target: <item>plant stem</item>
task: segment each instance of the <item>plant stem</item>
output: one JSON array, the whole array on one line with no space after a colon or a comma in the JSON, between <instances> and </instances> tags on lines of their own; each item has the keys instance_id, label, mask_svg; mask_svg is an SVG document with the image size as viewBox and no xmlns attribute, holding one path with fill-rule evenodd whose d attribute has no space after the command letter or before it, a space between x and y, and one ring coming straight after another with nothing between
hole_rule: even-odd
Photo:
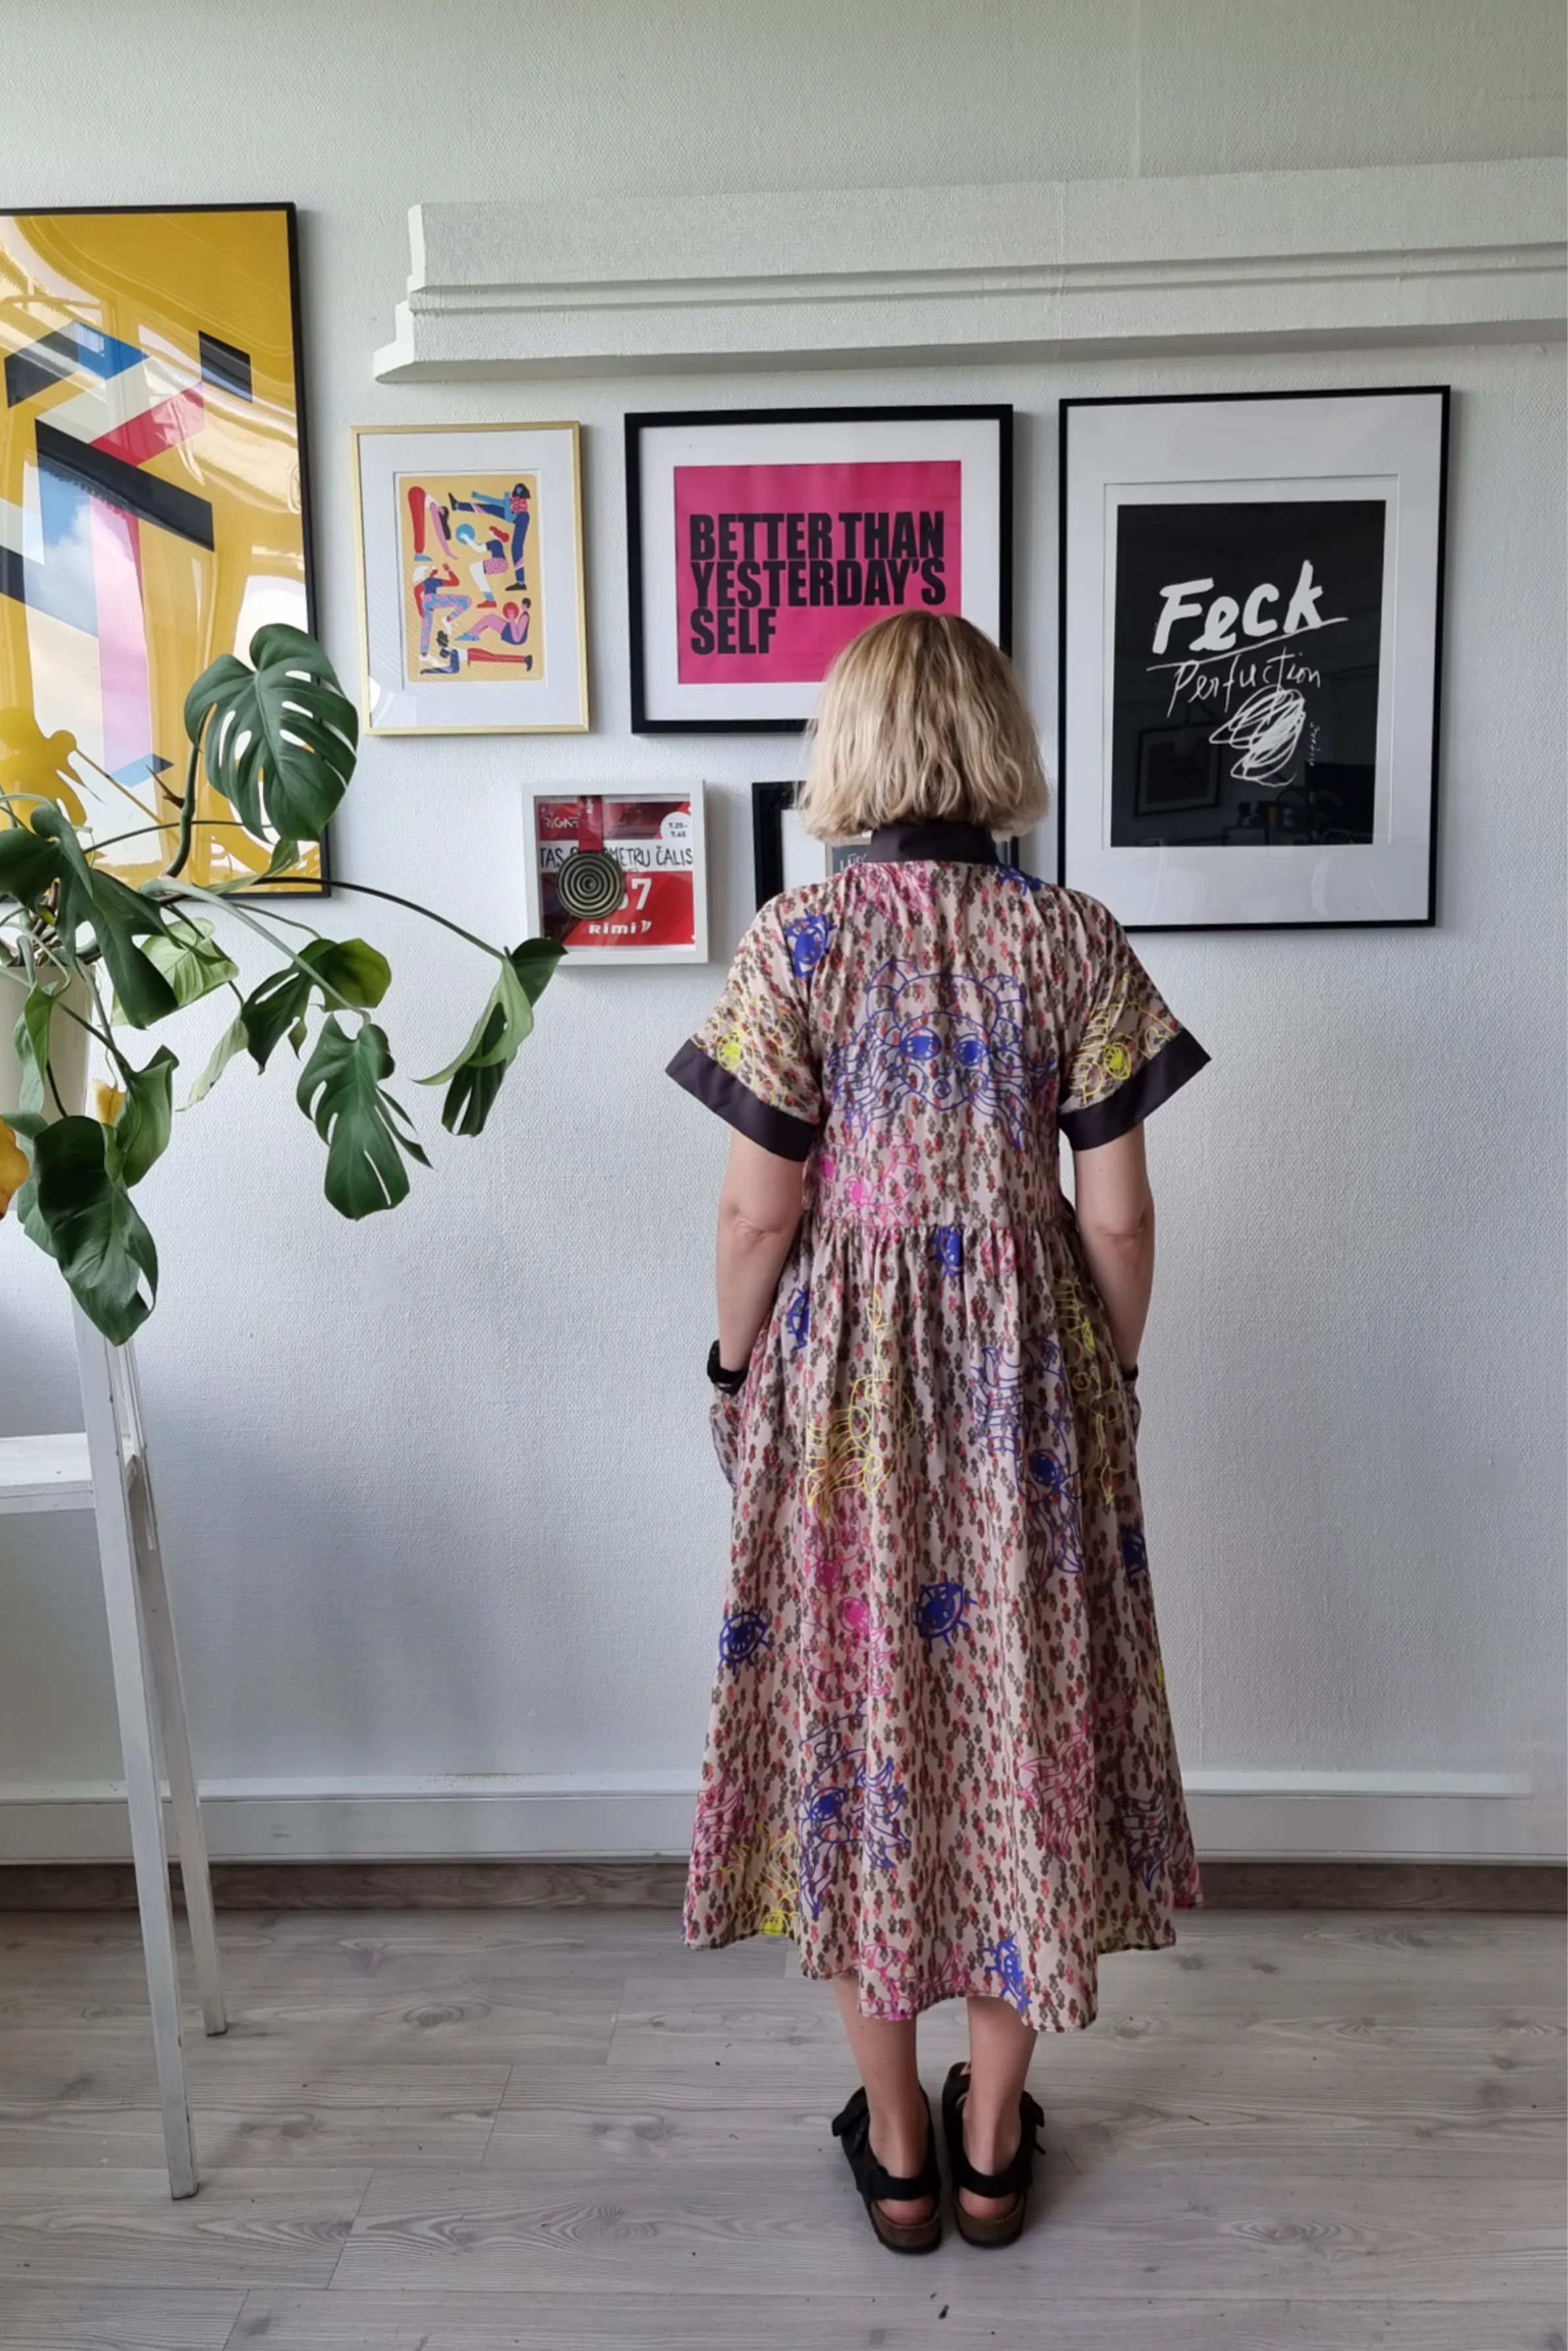
<instances>
[{"instance_id":1,"label":"plant stem","mask_svg":"<svg viewBox=\"0 0 1568 2351\"><path fill-rule=\"evenodd\" d=\"M269 904L266 920L305 933L314 939L321 939L324 935L315 926L298 918L285 917ZM200 887L182 879L175 890L170 893L164 903L177 905L181 893L189 892L194 894L204 894ZM210 893L219 904L230 908L243 893L221 890ZM161 883L167 881L168 876L155 876L152 880Z\"/></svg>"},{"instance_id":2,"label":"plant stem","mask_svg":"<svg viewBox=\"0 0 1568 2351\"><path fill-rule=\"evenodd\" d=\"M352 883L334 874L330 888L370 896L397 904L444 927L497 961L506 961L505 952L455 922L415 901L383 889ZM151 823L93 843L89 854L96 856L108 848L148 832L165 831L167 825ZM174 862L162 874L152 879L169 882L180 877L192 843L187 836L184 810L191 803L182 803L182 846ZM208 827L249 831L236 820L203 820ZM233 904L233 896L226 893L215 894L220 904ZM269 919L286 923L290 919L273 913ZM182 888L199 892L198 886L183 881ZM291 926L310 930L309 925L295 924ZM193 749L192 763L193 770L196 754Z\"/></svg>"},{"instance_id":3,"label":"plant stem","mask_svg":"<svg viewBox=\"0 0 1568 2351\"><path fill-rule=\"evenodd\" d=\"M197 785L200 747L199 739L192 744L184 794L180 806L178 840L176 853L163 878L173 879L180 875L190 855L193 839L193 827Z\"/></svg>"},{"instance_id":4,"label":"plant stem","mask_svg":"<svg viewBox=\"0 0 1568 2351\"><path fill-rule=\"evenodd\" d=\"M235 898L209 891L190 882L183 880L167 890L170 900L191 896L227 910L246 926L253 930L276 952L279 952L346 1011L360 1012L362 1008L352 1004L330 985L321 974L295 955L256 916L243 913Z\"/></svg>"},{"instance_id":5,"label":"plant stem","mask_svg":"<svg viewBox=\"0 0 1568 2351\"><path fill-rule=\"evenodd\" d=\"M113 1043L111 1033L111 1019L103 1003L95 974L89 970L85 975L95 1009L103 1024L101 1040L128 1086L135 1072Z\"/></svg>"},{"instance_id":6,"label":"plant stem","mask_svg":"<svg viewBox=\"0 0 1568 2351\"><path fill-rule=\"evenodd\" d=\"M152 822L91 843L86 853L94 857L110 847L150 832L166 832L169 829L167 822ZM209 818L203 820L205 830L230 829L248 831L238 820L220 820Z\"/></svg>"},{"instance_id":7,"label":"plant stem","mask_svg":"<svg viewBox=\"0 0 1568 2351\"><path fill-rule=\"evenodd\" d=\"M106 1029L101 1029L57 997L55 1000L55 1009L63 1013L98 1040L123 1070L129 1066L119 1053L111 1036ZM101 1004L98 1007L101 1015Z\"/></svg>"},{"instance_id":8,"label":"plant stem","mask_svg":"<svg viewBox=\"0 0 1568 2351\"><path fill-rule=\"evenodd\" d=\"M63 995L55 995L54 1010L62 1013L85 1029L99 1042L124 1073L130 1074L130 1066L120 1053L107 1027L100 1029L64 1000ZM0 965L0 976L28 990L41 984L36 977L26 978ZM101 1017L101 1004L93 987L94 999ZM90 974L82 972L91 988Z\"/></svg>"},{"instance_id":9,"label":"plant stem","mask_svg":"<svg viewBox=\"0 0 1568 2351\"><path fill-rule=\"evenodd\" d=\"M144 804L78 747L74 747L68 757L78 757L116 791L141 813L147 813ZM16 795L0 790L0 802L12 810L16 820L19 826L22 819L15 814L16 810L37 805L50 797L44 793L26 793ZM79 785L81 779L72 777L69 780L73 786ZM168 830L166 825L148 829Z\"/></svg>"},{"instance_id":10,"label":"plant stem","mask_svg":"<svg viewBox=\"0 0 1568 2351\"><path fill-rule=\"evenodd\" d=\"M103 1004L95 976L89 970L83 973L95 1008L103 1026L96 1029L91 1021L85 1019L62 999L57 999L58 1008L65 1011L68 1018L75 1019L100 1042L128 1085L135 1072L114 1043L111 1032L111 1022Z\"/></svg>"},{"instance_id":11,"label":"plant stem","mask_svg":"<svg viewBox=\"0 0 1568 2351\"><path fill-rule=\"evenodd\" d=\"M331 887L382 899L416 912L456 935L498 961L506 962L505 953L455 923L415 902L388 891L353 883L333 874Z\"/></svg>"},{"instance_id":12,"label":"plant stem","mask_svg":"<svg viewBox=\"0 0 1568 2351\"><path fill-rule=\"evenodd\" d=\"M113 789L130 801L131 805L145 812L145 807L137 797L82 750L79 745L75 745L68 757L78 758ZM166 831L169 827L164 823L149 829Z\"/></svg>"},{"instance_id":13,"label":"plant stem","mask_svg":"<svg viewBox=\"0 0 1568 2351\"><path fill-rule=\"evenodd\" d=\"M313 925L298 918L285 917L269 904L267 919L308 934L316 939L324 936ZM230 893L226 890L216 893L220 904L232 905L236 898L243 897L243 893ZM182 883L182 889L191 885Z\"/></svg>"}]
</instances>

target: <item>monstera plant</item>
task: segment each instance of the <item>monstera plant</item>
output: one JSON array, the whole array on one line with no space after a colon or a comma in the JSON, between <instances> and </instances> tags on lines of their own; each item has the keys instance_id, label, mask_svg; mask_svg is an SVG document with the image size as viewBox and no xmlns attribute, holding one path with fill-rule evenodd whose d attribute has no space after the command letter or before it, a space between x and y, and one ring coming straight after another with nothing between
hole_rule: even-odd
<instances>
[{"instance_id":1,"label":"monstera plant","mask_svg":"<svg viewBox=\"0 0 1568 2351\"><path fill-rule=\"evenodd\" d=\"M295 1101L326 1144L325 1196L350 1219L397 1206L410 1191L409 1160L429 1165L407 1113L387 1087L395 1067L385 1032L373 1017L392 977L386 958L363 938L334 939L243 893L294 866L302 841L319 838L348 789L357 758L358 719L319 644L303 632L274 624L252 638L249 663L229 654L213 663L191 688L183 712L191 755L177 821L141 829L176 836L164 871L133 888L103 866L102 852L130 834L96 841L71 819L81 810L55 737L49 747L57 775L26 790L0 780L0 1027L15 1019L15 1102L0 1092L0 1211L53 1259L84 1311L110 1342L124 1343L152 1310L159 1282L156 1247L132 1195L172 1137L178 1058L166 1041L141 1060L129 1032L152 1032L207 995L230 990L237 1009L181 1107L201 1102L239 1054L264 1071L285 1040L301 1061ZM497 967L470 1038L448 1066L419 1083L445 1088L441 1123L457 1135L479 1134L562 950L542 937L500 948L396 893L335 881L335 885L402 904L455 932ZM271 850L264 872L207 888L185 879L202 769L240 828ZM277 954L277 966L246 993L222 941L225 924L241 925ZM108 1071L89 1112L73 1097L85 1046Z\"/></svg>"}]
</instances>

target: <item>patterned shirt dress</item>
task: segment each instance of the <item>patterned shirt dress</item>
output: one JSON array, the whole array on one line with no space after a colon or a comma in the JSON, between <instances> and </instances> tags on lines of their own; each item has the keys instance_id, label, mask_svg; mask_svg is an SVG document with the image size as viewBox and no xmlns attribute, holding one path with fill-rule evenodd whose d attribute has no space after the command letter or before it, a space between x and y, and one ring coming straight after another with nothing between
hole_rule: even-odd
<instances>
[{"instance_id":1,"label":"patterned shirt dress","mask_svg":"<svg viewBox=\"0 0 1568 2351\"><path fill-rule=\"evenodd\" d=\"M804 1216L740 1395L715 1402L715 1437L734 1475L732 1553L685 1905L686 1942L713 1948L761 1932L793 1937L806 1977L858 1976L863 2013L903 2020L950 1997L999 1994L1040 2029L1085 2028L1096 2015L1098 1954L1174 1942L1174 1910L1202 1902L1164 1683L1134 1458L1137 1416L1060 1180L1058 1134L1088 1147L1124 1134L1197 1071L1208 1057L1166 1008L1116 920L1096 900L1002 866L986 831L944 821L883 828L863 862L768 903L743 938L719 1005L669 1067L680 1084L765 1149L804 1163Z\"/></svg>"}]
</instances>

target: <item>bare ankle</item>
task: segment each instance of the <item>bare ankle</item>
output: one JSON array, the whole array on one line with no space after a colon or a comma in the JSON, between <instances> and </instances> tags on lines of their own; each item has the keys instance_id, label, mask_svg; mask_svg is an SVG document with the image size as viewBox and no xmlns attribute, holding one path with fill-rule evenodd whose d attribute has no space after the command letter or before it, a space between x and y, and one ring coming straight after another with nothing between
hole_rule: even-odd
<instances>
[{"instance_id":1,"label":"bare ankle","mask_svg":"<svg viewBox=\"0 0 1568 2351\"><path fill-rule=\"evenodd\" d=\"M925 2158L928 2131L927 2115L923 2101L909 2105L901 2102L897 2106L873 2106L871 2115L871 2140L873 2152L885 2169L899 2177L912 2177L918 2173Z\"/></svg>"},{"instance_id":2,"label":"bare ankle","mask_svg":"<svg viewBox=\"0 0 1568 2351\"><path fill-rule=\"evenodd\" d=\"M964 2148L969 2161L977 2170L992 2175L1005 2169L1018 2150L1021 2134L1020 2116L1016 2106L1009 2112L988 2114L977 2108L973 2094L966 2101L963 2120Z\"/></svg>"}]
</instances>

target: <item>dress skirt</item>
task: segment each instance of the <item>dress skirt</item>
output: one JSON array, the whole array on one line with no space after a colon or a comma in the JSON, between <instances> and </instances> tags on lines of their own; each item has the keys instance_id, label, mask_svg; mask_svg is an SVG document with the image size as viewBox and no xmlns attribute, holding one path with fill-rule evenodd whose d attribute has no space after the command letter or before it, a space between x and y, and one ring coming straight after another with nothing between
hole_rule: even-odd
<instances>
[{"instance_id":1,"label":"dress skirt","mask_svg":"<svg viewBox=\"0 0 1568 2351\"><path fill-rule=\"evenodd\" d=\"M771 946L764 979L748 968L673 1072L741 1125L756 1102L804 1131L766 1130L808 1159L805 1215L740 1395L715 1404L716 1436L733 1473L732 1544L684 1920L689 1944L716 1947L758 1933L792 1936L807 1977L856 1976L863 2013L903 2020L956 1996L998 1995L1036 2028L1083 2028L1095 2017L1100 1953L1174 1942L1174 1911L1202 1900L1165 1686L1137 1473L1135 1389L1124 1378L1056 1166L1057 1116L1096 1105L1081 1040L1104 995L1089 974L1074 1014L1071 964L1055 979L1061 1027L1024 1028L1014 995L1001 997L1020 1035L1000 1034L993 977L958 969L950 937L976 911L965 903L937 934L938 985L888 978L885 959L861 957L840 1002L807 987ZM1144 977L1097 1048L1118 1084L1183 1037ZM1034 901L1007 893L991 963L1028 965L1005 931ZM826 946L850 919L841 875ZM882 1024L868 1059L855 1012ZM773 1051L747 1059L763 1023ZM1051 958L1033 986L1050 997Z\"/></svg>"}]
</instances>

